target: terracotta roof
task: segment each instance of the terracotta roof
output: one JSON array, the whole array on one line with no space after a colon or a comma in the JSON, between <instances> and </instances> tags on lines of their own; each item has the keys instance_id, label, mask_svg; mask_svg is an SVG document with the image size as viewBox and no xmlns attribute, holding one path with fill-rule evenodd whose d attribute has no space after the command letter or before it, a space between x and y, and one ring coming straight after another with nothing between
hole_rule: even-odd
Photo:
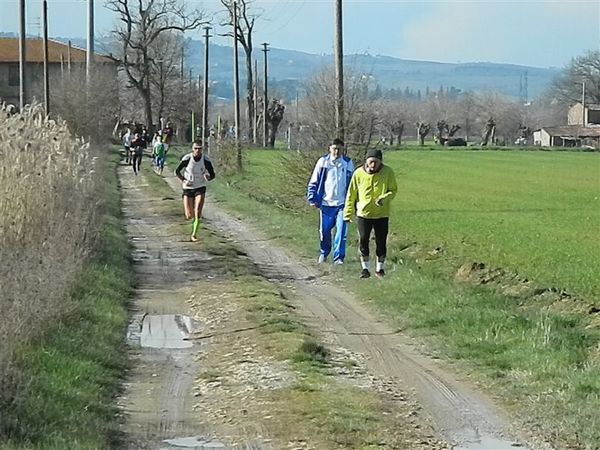
<instances>
[{"instance_id":1,"label":"terracotta roof","mask_svg":"<svg viewBox=\"0 0 600 450\"><path fill-rule=\"evenodd\" d=\"M10 63L19 62L19 38L0 38L0 63ZM43 62L43 39L26 39L26 58L28 62L34 62L39 63ZM57 41L49 40L48 45L48 58L50 63L60 63L62 54L65 61L67 61L68 49L68 45ZM77 47L71 46L71 62L86 62L86 51ZM95 54L95 61L103 63L113 63L111 59L103 55Z\"/></svg>"},{"instance_id":2,"label":"terracotta roof","mask_svg":"<svg viewBox=\"0 0 600 450\"><path fill-rule=\"evenodd\" d=\"M555 136L562 136L585 137L600 137L600 126L584 127L577 125L568 125L564 126L544 127L541 128L550 134L550 135Z\"/></svg>"}]
</instances>

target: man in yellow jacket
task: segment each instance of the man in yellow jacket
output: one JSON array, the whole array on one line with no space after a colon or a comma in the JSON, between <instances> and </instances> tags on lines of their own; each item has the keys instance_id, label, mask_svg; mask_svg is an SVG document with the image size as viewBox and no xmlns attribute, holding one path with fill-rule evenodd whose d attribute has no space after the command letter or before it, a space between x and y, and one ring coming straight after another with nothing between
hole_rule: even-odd
<instances>
[{"instance_id":1,"label":"man in yellow jacket","mask_svg":"<svg viewBox=\"0 0 600 450\"><path fill-rule=\"evenodd\" d=\"M344 220L350 222L353 216L357 215L357 226L359 233L359 249L362 269L360 278L370 278L369 265L369 241L372 229L375 235L377 263L375 274L379 278L385 276L384 264L387 250L387 238L389 226L390 204L397 192L397 185L394 172L390 167L384 165L382 161L383 157L380 149L369 149L366 155L365 164L354 172L347 193L344 210Z\"/></svg>"}]
</instances>

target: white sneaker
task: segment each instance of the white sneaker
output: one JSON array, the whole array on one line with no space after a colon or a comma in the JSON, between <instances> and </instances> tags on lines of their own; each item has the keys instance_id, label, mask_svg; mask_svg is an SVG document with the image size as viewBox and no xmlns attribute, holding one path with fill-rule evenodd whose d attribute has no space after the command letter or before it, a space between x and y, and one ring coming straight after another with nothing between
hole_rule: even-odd
<instances>
[{"instance_id":1,"label":"white sneaker","mask_svg":"<svg viewBox=\"0 0 600 450\"><path fill-rule=\"evenodd\" d=\"M325 262L326 258L324 255L319 255L317 263L318 262L320 264Z\"/></svg>"},{"instance_id":2,"label":"white sneaker","mask_svg":"<svg viewBox=\"0 0 600 450\"><path fill-rule=\"evenodd\" d=\"M340 259L336 260L332 263L335 265L343 265L344 263L344 261Z\"/></svg>"}]
</instances>

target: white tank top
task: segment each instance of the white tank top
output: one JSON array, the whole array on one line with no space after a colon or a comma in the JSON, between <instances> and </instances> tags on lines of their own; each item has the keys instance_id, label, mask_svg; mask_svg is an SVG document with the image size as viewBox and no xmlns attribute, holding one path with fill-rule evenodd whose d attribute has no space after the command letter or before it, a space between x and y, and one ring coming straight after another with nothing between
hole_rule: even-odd
<instances>
[{"instance_id":1,"label":"white tank top","mask_svg":"<svg viewBox=\"0 0 600 450\"><path fill-rule=\"evenodd\" d=\"M186 155L182 159L182 161L188 160L188 163L184 170L183 174L186 181L190 181L191 183L183 182L183 189L195 189L206 186L206 182L204 175L208 173L205 164L205 157L204 153L199 161L195 161L191 153Z\"/></svg>"}]
</instances>

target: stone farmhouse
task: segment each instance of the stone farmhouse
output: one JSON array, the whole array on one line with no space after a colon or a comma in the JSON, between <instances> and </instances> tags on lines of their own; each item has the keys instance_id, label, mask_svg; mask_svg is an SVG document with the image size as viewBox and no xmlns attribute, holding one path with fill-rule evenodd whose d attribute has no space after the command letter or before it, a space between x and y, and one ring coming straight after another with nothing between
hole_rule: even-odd
<instances>
[{"instance_id":1,"label":"stone farmhouse","mask_svg":"<svg viewBox=\"0 0 600 450\"><path fill-rule=\"evenodd\" d=\"M556 146L565 147L584 147L600 149L600 104L587 104L577 103L568 110L568 124L562 126L544 127L534 132L534 144L544 147Z\"/></svg>"}]
</instances>

